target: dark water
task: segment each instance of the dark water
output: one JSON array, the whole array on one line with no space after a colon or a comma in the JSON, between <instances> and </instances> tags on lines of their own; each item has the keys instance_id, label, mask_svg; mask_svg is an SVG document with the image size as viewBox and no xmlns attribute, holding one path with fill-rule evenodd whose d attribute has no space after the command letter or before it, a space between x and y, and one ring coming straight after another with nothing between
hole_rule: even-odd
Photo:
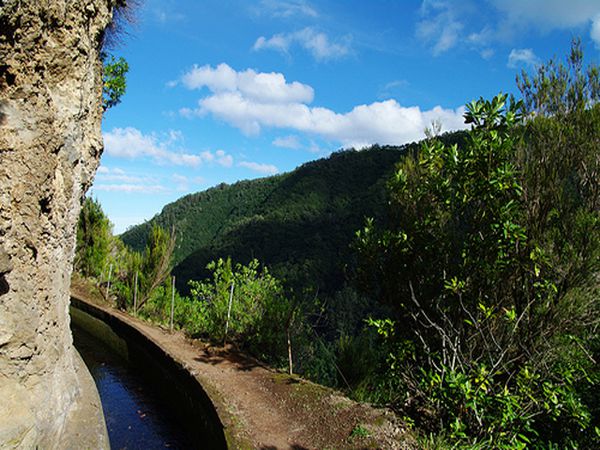
<instances>
[{"instance_id":1,"label":"dark water","mask_svg":"<svg viewBox=\"0 0 600 450\"><path fill-rule=\"evenodd\" d=\"M100 341L77 327L72 327L75 346L82 356L96 383L102 403L112 449L186 449L195 447L181 424L172 417L169 406L165 404L157 397L156 390L161 387L149 385L138 370Z\"/></svg>"}]
</instances>

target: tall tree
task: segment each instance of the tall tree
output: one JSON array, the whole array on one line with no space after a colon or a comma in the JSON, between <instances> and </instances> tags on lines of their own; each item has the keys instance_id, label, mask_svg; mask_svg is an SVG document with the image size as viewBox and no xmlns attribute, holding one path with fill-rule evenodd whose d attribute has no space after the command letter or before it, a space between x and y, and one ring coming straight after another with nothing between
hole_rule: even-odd
<instances>
[{"instance_id":1,"label":"tall tree","mask_svg":"<svg viewBox=\"0 0 600 450\"><path fill-rule=\"evenodd\" d=\"M528 228L533 239L545 248L546 253L555 267L555 282L562 291L586 282L598 268L600 249L600 225L598 213L600 206L600 111L600 70L596 64L585 66L580 40L576 39L572 44L571 50L564 62L554 60L540 66L534 76L523 72L516 79L524 100L523 111L529 119L524 130L525 138L519 147L518 164L521 169L525 200L528 213Z\"/></svg>"},{"instance_id":2,"label":"tall tree","mask_svg":"<svg viewBox=\"0 0 600 450\"><path fill-rule=\"evenodd\" d=\"M77 245L74 265L76 270L80 271L84 276L96 277L100 275L104 269L105 263L109 254L112 235L110 222L104 213L98 200L90 197L86 197L81 208L77 230Z\"/></svg>"},{"instance_id":3,"label":"tall tree","mask_svg":"<svg viewBox=\"0 0 600 450\"><path fill-rule=\"evenodd\" d=\"M142 307L148 300L152 294L167 278L170 273L171 269L173 251L175 246L176 238L174 228L170 233L157 225L153 225L147 243L143 256L141 265L140 284L140 299L138 303L138 307Z\"/></svg>"}]
</instances>

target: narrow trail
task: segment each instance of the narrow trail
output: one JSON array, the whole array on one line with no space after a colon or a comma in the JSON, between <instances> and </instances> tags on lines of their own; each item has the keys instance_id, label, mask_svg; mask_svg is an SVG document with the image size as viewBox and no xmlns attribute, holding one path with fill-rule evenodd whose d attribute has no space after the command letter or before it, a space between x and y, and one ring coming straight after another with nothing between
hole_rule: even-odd
<instances>
[{"instance_id":1,"label":"narrow trail","mask_svg":"<svg viewBox=\"0 0 600 450\"><path fill-rule=\"evenodd\" d=\"M118 310L91 300L81 289L72 288L73 296L106 312L135 328L156 344L195 376L210 396L228 433L240 448L265 449L354 449L371 448L394 449L415 448L404 428L391 412L355 402L328 388L270 369L254 359L240 353L229 347L212 347L201 341L188 339L182 332L170 332ZM358 425L369 430L368 436L353 436L352 432Z\"/></svg>"}]
</instances>

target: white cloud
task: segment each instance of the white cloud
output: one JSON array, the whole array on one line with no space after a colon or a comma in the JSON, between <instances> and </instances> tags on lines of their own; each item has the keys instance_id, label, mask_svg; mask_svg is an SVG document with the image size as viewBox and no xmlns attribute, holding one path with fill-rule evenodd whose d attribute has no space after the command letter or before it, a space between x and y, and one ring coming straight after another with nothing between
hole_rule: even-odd
<instances>
[{"instance_id":1,"label":"white cloud","mask_svg":"<svg viewBox=\"0 0 600 450\"><path fill-rule=\"evenodd\" d=\"M493 54L493 47L496 42L510 43L531 28L544 33L557 29L572 30L574 34L581 34L584 29L589 29L591 38L600 46L600 0L487 0L492 6L492 11L485 11L484 2L443 0L423 0L420 9L420 17L416 24L416 37L430 48L434 55L438 55L458 47L470 49L477 52L485 59L490 58Z\"/></svg>"},{"instance_id":2,"label":"white cloud","mask_svg":"<svg viewBox=\"0 0 600 450\"><path fill-rule=\"evenodd\" d=\"M185 175L178 173L173 173L170 178L169 183L171 187L170 190L174 190L178 192L185 192L190 191L190 185L204 184L205 182L204 178L197 176L191 178Z\"/></svg>"},{"instance_id":3,"label":"white cloud","mask_svg":"<svg viewBox=\"0 0 600 450\"><path fill-rule=\"evenodd\" d=\"M299 149L301 146L300 142L297 136L293 135L287 135L289 136L279 137L272 141L272 145L283 148L295 149Z\"/></svg>"},{"instance_id":4,"label":"white cloud","mask_svg":"<svg viewBox=\"0 0 600 450\"><path fill-rule=\"evenodd\" d=\"M264 164L253 162L243 161L238 164L239 167L243 167L262 174L268 175L272 175L276 174L280 171L276 166L269 164Z\"/></svg>"},{"instance_id":5,"label":"white cloud","mask_svg":"<svg viewBox=\"0 0 600 450\"><path fill-rule=\"evenodd\" d=\"M189 119L193 118L195 114L193 109L187 108L180 108L179 110L179 114L183 117Z\"/></svg>"},{"instance_id":6,"label":"white cloud","mask_svg":"<svg viewBox=\"0 0 600 450\"><path fill-rule=\"evenodd\" d=\"M333 43L325 33L317 31L309 26L301 30L293 32L277 34L268 39L263 36L259 37L255 42L253 46L253 50L260 50L269 49L279 51L287 54L291 46L296 44L308 51L317 61L322 61L341 58L350 54L350 42L351 38L348 36L343 39Z\"/></svg>"},{"instance_id":7,"label":"white cloud","mask_svg":"<svg viewBox=\"0 0 600 450\"><path fill-rule=\"evenodd\" d=\"M253 50L260 50L267 49L276 50L284 53L288 52L291 41L289 35L281 34L277 34L268 39L264 36L260 36L255 42L253 46Z\"/></svg>"},{"instance_id":8,"label":"white cloud","mask_svg":"<svg viewBox=\"0 0 600 450\"><path fill-rule=\"evenodd\" d=\"M455 5L449 3L444 1L423 1L421 11L422 20L417 23L416 32L417 38L426 43L432 46L432 53L436 56L445 52L456 46L460 39L460 34L463 29L463 25L457 18Z\"/></svg>"},{"instance_id":9,"label":"white cloud","mask_svg":"<svg viewBox=\"0 0 600 450\"><path fill-rule=\"evenodd\" d=\"M394 97L394 93L397 93L408 86L409 86L409 81L402 79L394 80L387 83L379 90L378 97L380 99L387 99L391 97Z\"/></svg>"},{"instance_id":10,"label":"white cloud","mask_svg":"<svg viewBox=\"0 0 600 450\"><path fill-rule=\"evenodd\" d=\"M171 181L175 184L175 188L177 191L184 192L188 190L189 188L189 181L187 176L175 173L171 176Z\"/></svg>"},{"instance_id":11,"label":"white cloud","mask_svg":"<svg viewBox=\"0 0 600 450\"><path fill-rule=\"evenodd\" d=\"M598 48L600 48L600 14L598 14L593 20L590 35L592 39L595 43Z\"/></svg>"},{"instance_id":12,"label":"white cloud","mask_svg":"<svg viewBox=\"0 0 600 450\"><path fill-rule=\"evenodd\" d=\"M307 150L312 153L317 154L326 155L331 153L332 151L331 149L329 150L321 148L318 143L317 143L313 140L311 140L310 145Z\"/></svg>"},{"instance_id":13,"label":"white cloud","mask_svg":"<svg viewBox=\"0 0 600 450\"><path fill-rule=\"evenodd\" d=\"M153 8L152 13L156 21L163 25L168 23L184 21L186 19L186 15L179 12L175 11L165 2L161 2L161 7Z\"/></svg>"},{"instance_id":14,"label":"white cloud","mask_svg":"<svg viewBox=\"0 0 600 450\"><path fill-rule=\"evenodd\" d=\"M94 188L100 191L138 193L155 193L166 192L169 190L161 185L158 178L137 174L133 175L120 168L113 168L105 166L99 166L94 183Z\"/></svg>"},{"instance_id":15,"label":"white cloud","mask_svg":"<svg viewBox=\"0 0 600 450\"><path fill-rule=\"evenodd\" d=\"M401 87L405 87L409 84L407 80L401 79L403 80L394 80L390 82L386 83L386 84L383 89L387 91L388 90Z\"/></svg>"},{"instance_id":16,"label":"white cloud","mask_svg":"<svg viewBox=\"0 0 600 450\"><path fill-rule=\"evenodd\" d=\"M484 46L489 44L494 38L494 31L489 25L485 25L484 28L477 32L473 32L467 36L467 41L472 44L476 46Z\"/></svg>"},{"instance_id":17,"label":"white cloud","mask_svg":"<svg viewBox=\"0 0 600 450\"><path fill-rule=\"evenodd\" d=\"M495 50L492 48L492 44L498 39L498 32L487 23L479 32L473 32L467 36L466 41L472 50L477 51L482 58L486 60L490 59L495 54Z\"/></svg>"},{"instance_id":18,"label":"white cloud","mask_svg":"<svg viewBox=\"0 0 600 450\"><path fill-rule=\"evenodd\" d=\"M534 66L540 63L540 61L533 51L534 50L527 48L529 49L512 49L509 55L508 60L507 66L510 68L516 68L520 65Z\"/></svg>"},{"instance_id":19,"label":"white cloud","mask_svg":"<svg viewBox=\"0 0 600 450\"><path fill-rule=\"evenodd\" d=\"M113 168L102 166L98 170L93 190L109 192L137 193L142 194L153 194L189 191L190 185L197 184L204 184L205 180L201 177L197 176L191 178L185 175L178 173L173 173L170 177L158 176L132 175L119 168ZM211 154L217 163L219 163L218 159L228 160L226 164L228 167L233 163L233 159L229 160L231 157L221 150Z\"/></svg>"},{"instance_id":20,"label":"white cloud","mask_svg":"<svg viewBox=\"0 0 600 450\"><path fill-rule=\"evenodd\" d=\"M557 29L572 29L590 26L590 36L600 46L600 27L598 23L600 15L600 1L595 0L493 0L491 1L503 16L497 26L496 37L500 39L510 39L520 33L523 28L533 27L543 32L547 32Z\"/></svg>"},{"instance_id":21,"label":"white cloud","mask_svg":"<svg viewBox=\"0 0 600 450\"><path fill-rule=\"evenodd\" d=\"M129 184L94 184L94 190L110 192L138 193L149 194L163 193L168 191L168 189L161 185L149 185Z\"/></svg>"},{"instance_id":22,"label":"white cloud","mask_svg":"<svg viewBox=\"0 0 600 450\"><path fill-rule=\"evenodd\" d=\"M201 154L202 159L207 162L213 162L215 159L215 154L210 152L211 151L203 151Z\"/></svg>"},{"instance_id":23,"label":"white cloud","mask_svg":"<svg viewBox=\"0 0 600 450\"><path fill-rule=\"evenodd\" d=\"M106 166L100 166L97 171L96 180L103 182L109 182L134 183L141 183L154 182L155 180L148 177L143 177L135 175L127 174L123 169L119 168L110 168Z\"/></svg>"},{"instance_id":24,"label":"white cloud","mask_svg":"<svg viewBox=\"0 0 600 450\"><path fill-rule=\"evenodd\" d=\"M138 183L143 181L143 179L139 177L135 176L115 174L108 174L104 176L100 174L96 177L100 180L105 181L131 183Z\"/></svg>"},{"instance_id":25,"label":"white cloud","mask_svg":"<svg viewBox=\"0 0 600 450\"><path fill-rule=\"evenodd\" d=\"M544 30L548 30L557 28L562 29L566 29L585 24L600 13L600 2L595 0L491 0L497 9L503 12L510 23L519 24L533 24Z\"/></svg>"},{"instance_id":26,"label":"white cloud","mask_svg":"<svg viewBox=\"0 0 600 450\"><path fill-rule=\"evenodd\" d=\"M257 13L269 15L273 17L284 18L289 18L301 16L313 17L314 18L318 17L317 11L307 2L303 0L262 0L259 6L256 10Z\"/></svg>"},{"instance_id":27,"label":"white cloud","mask_svg":"<svg viewBox=\"0 0 600 450\"><path fill-rule=\"evenodd\" d=\"M404 107L394 100L389 100L356 106L350 112L338 113L324 107L309 107L307 103L290 98L289 102L273 101L273 95L267 95L263 99L240 90L224 90L212 84L207 86L213 93L200 99L198 107L192 114L202 116L209 114L238 128L247 135L258 135L263 127L286 129L312 134L331 141L339 142L346 146L360 147L374 143L387 144L400 144L422 138L426 127L435 119L440 119L445 130L464 128L463 117L463 108L453 109L444 109L439 106L424 112L418 107Z\"/></svg>"},{"instance_id":28,"label":"white cloud","mask_svg":"<svg viewBox=\"0 0 600 450\"><path fill-rule=\"evenodd\" d=\"M198 89L206 87L213 92L239 92L247 98L277 103L298 102L309 103L313 101L314 91L310 86L297 82L288 83L282 73L258 73L251 69L241 72L237 72L228 65L223 63L214 68L208 65L200 67L195 66L181 78L183 83L188 89Z\"/></svg>"},{"instance_id":29,"label":"white cloud","mask_svg":"<svg viewBox=\"0 0 600 450\"><path fill-rule=\"evenodd\" d=\"M131 159L142 158L149 158L158 164L167 164L196 167L204 163L209 163L215 161L219 164L228 167L232 165L232 157L221 150L214 154L209 151L204 151L199 154L188 153L177 149L173 150L170 148L177 147L178 142L183 140L182 132L170 130L162 139L155 134L144 134L134 127L114 128L110 131L103 133L106 154L114 157ZM120 174L115 172L119 169L114 169L111 175L113 181L117 181ZM120 181L135 181L122 176ZM108 176L110 172L104 172Z\"/></svg>"},{"instance_id":30,"label":"white cloud","mask_svg":"<svg viewBox=\"0 0 600 450\"><path fill-rule=\"evenodd\" d=\"M481 50L480 54L482 58L487 60L491 58L495 53L496 52L492 49L490 48L486 48L482 50Z\"/></svg>"},{"instance_id":31,"label":"white cloud","mask_svg":"<svg viewBox=\"0 0 600 450\"><path fill-rule=\"evenodd\" d=\"M233 158L232 156L225 153L225 151L221 150L217 150L215 153L216 157L215 158L216 162L220 165L227 168L232 167L233 163Z\"/></svg>"},{"instance_id":32,"label":"white cloud","mask_svg":"<svg viewBox=\"0 0 600 450\"><path fill-rule=\"evenodd\" d=\"M171 136L162 141L155 135L146 135L137 129L132 127L115 128L108 132L103 133L105 149L106 153L111 156L125 158L133 159L141 157L149 157L155 162L161 164L166 164L197 166L203 161L200 156L188 153L173 151L168 148L173 142Z\"/></svg>"},{"instance_id":33,"label":"white cloud","mask_svg":"<svg viewBox=\"0 0 600 450\"><path fill-rule=\"evenodd\" d=\"M455 46L459 38L459 34L463 27L460 23L454 21L446 23L442 26L441 32L437 38L437 41L433 48L434 55L438 55L446 51Z\"/></svg>"},{"instance_id":34,"label":"white cloud","mask_svg":"<svg viewBox=\"0 0 600 450\"><path fill-rule=\"evenodd\" d=\"M214 69L208 65L200 67L196 65L182 77L183 84L189 89L198 89L205 86L214 91L229 91L237 89L237 73L231 67L226 64L220 64Z\"/></svg>"},{"instance_id":35,"label":"white cloud","mask_svg":"<svg viewBox=\"0 0 600 450\"><path fill-rule=\"evenodd\" d=\"M402 143L421 138L425 128L434 118L439 117L449 130L463 127L462 110L444 110L440 106L428 111L422 111L417 107L403 107L394 100L390 100L357 106L347 113L340 114L326 108L319 107L311 108L306 105L297 103L285 105L254 102L237 94L218 94L200 100L201 110L206 111L235 126L248 134L258 134L262 127L285 128L314 134L352 146L362 146L374 143L388 144Z\"/></svg>"}]
</instances>

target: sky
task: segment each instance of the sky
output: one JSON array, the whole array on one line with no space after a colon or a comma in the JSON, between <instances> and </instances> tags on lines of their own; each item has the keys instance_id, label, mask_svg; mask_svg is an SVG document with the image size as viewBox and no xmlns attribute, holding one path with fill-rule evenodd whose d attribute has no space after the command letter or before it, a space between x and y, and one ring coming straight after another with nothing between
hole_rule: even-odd
<instances>
[{"instance_id":1,"label":"sky","mask_svg":"<svg viewBox=\"0 0 600 450\"><path fill-rule=\"evenodd\" d=\"M464 104L481 97L490 98L501 92L518 94L514 77L523 69L530 73L553 57L564 58L574 37L581 38L586 60L597 64L600 54L600 0L323 0L176 0L138 0L132 23L126 26L111 54L127 59L129 67L127 91L120 104L106 111L102 125L105 148L90 194L98 198L118 234L160 212L166 203L216 185L287 172L308 161L322 158L337 150L379 144L399 145L421 139L425 129L437 120L445 131L463 128Z\"/></svg>"}]
</instances>

